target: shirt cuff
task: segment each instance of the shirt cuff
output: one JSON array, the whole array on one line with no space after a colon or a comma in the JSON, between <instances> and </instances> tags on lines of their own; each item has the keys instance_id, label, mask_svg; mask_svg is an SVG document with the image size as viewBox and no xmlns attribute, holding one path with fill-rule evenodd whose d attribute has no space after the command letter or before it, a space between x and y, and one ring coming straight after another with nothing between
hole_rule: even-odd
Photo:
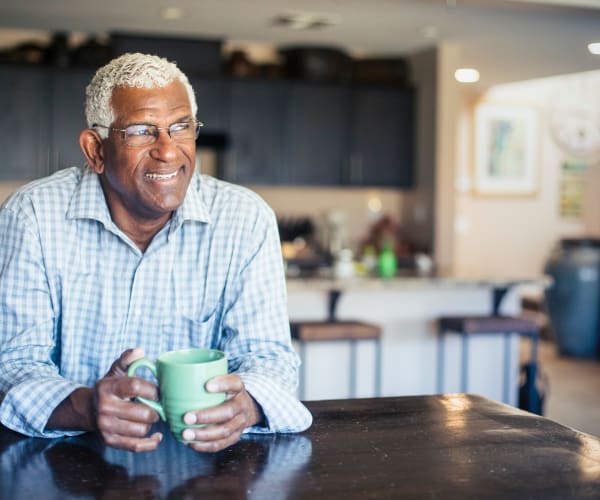
<instances>
[{"instance_id":1,"label":"shirt cuff","mask_svg":"<svg viewBox=\"0 0 600 500\"><path fill-rule=\"evenodd\" d=\"M59 429L46 430L45 427L51 415L58 405L70 395L73 391L82 386L81 384L76 384L60 377L44 378L34 378L21 383L11 388L0 405L0 422L7 427L22 434L33 437L52 438L56 437L80 435L85 431L71 431Z\"/></svg>"},{"instance_id":2,"label":"shirt cuff","mask_svg":"<svg viewBox=\"0 0 600 500\"><path fill-rule=\"evenodd\" d=\"M265 418L265 426L254 425L248 428L243 432L258 433L292 433L304 431L312 425L312 415L308 410L297 398L286 391L266 376L253 373L237 373L242 379L247 391L261 407Z\"/></svg>"}]
</instances>

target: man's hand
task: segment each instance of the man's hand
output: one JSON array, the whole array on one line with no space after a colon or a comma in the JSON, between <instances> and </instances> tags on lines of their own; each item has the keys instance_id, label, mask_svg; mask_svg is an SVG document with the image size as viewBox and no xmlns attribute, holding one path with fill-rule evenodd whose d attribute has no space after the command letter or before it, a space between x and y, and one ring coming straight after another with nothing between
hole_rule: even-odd
<instances>
[{"instance_id":1,"label":"man's hand","mask_svg":"<svg viewBox=\"0 0 600 500\"><path fill-rule=\"evenodd\" d=\"M206 383L206 391L211 392L224 392L228 395L226 401L221 405L203 410L191 411L184 415L184 422L189 425L206 424L201 428L189 428L183 431L182 436L184 440L195 441L188 444L194 450L202 452L215 452L223 449L237 442L240 438L244 429L260 422L263 418L262 413L257 404L246 391L242 380L238 375L230 374L215 377Z\"/></svg>"},{"instance_id":2,"label":"man's hand","mask_svg":"<svg viewBox=\"0 0 600 500\"><path fill-rule=\"evenodd\" d=\"M86 387L77 389L67 398L59 404L50 417L46 425L46 429L61 429L93 431L98 429L107 445L132 451L147 451L155 449L162 439L162 434L158 432L146 438L151 427L159 418L156 412L145 405L133 402L133 398L140 396L150 399L157 399L158 388L153 384L142 379L127 376L127 368L133 361L144 356L144 351L140 348L126 350L112 365L108 373L91 388Z\"/></svg>"},{"instance_id":3,"label":"man's hand","mask_svg":"<svg viewBox=\"0 0 600 500\"><path fill-rule=\"evenodd\" d=\"M114 362L106 376L97 382L94 392L94 405L97 427L107 445L137 452L154 450L162 439L162 434L158 432L146 437L153 423L157 422L159 418L158 414L148 406L131 401L137 396L156 400L158 395L157 386L143 379L127 376L127 369L132 362L144 356L144 352L140 347L126 351Z\"/></svg>"}]
</instances>

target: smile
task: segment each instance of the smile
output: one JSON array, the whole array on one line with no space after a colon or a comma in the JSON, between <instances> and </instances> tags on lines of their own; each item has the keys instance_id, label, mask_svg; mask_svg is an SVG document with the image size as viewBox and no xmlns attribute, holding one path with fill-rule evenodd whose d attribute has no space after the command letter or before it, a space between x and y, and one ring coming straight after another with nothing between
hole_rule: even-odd
<instances>
[{"instance_id":1,"label":"smile","mask_svg":"<svg viewBox=\"0 0 600 500\"><path fill-rule=\"evenodd\" d=\"M178 171L169 174L145 173L145 177L150 179L153 180L166 180L174 178L177 175Z\"/></svg>"}]
</instances>

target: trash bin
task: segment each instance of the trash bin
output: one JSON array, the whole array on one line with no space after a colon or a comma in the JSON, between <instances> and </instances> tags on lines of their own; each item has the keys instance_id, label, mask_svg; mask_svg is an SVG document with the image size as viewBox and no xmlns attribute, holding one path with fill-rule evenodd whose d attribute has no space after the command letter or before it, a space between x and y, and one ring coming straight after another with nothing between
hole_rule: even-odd
<instances>
[{"instance_id":1,"label":"trash bin","mask_svg":"<svg viewBox=\"0 0 600 500\"><path fill-rule=\"evenodd\" d=\"M550 321L560 353L568 356L592 358L599 354L600 332L600 239L583 238L577 239L561 239L553 250L545 266L545 273L553 278L553 282L545 292Z\"/></svg>"}]
</instances>

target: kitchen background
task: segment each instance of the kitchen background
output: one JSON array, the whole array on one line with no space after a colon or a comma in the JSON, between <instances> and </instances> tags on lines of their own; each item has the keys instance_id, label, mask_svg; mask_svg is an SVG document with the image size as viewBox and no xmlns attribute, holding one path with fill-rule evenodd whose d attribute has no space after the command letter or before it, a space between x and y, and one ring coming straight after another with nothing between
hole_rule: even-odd
<instances>
[{"instance_id":1,"label":"kitchen background","mask_svg":"<svg viewBox=\"0 0 600 500\"><path fill-rule=\"evenodd\" d=\"M336 27L309 32L298 30L292 35L311 47L327 38L328 46L341 47L340 51L358 59L379 56L407 63L403 85L415 89L414 129L409 132L414 142L413 165L401 165L414 177L399 187L352 185L304 186L253 182L250 175L240 181L260 193L281 217L310 217L321 231L332 212L346 221L346 244L359 252L372 224L383 215L389 215L400 228L401 236L412 250L432 254L438 271L466 275L532 276L540 272L554 243L562 237L600 236L598 189L600 185L597 147L594 154L581 159L558 146L552 124L556 102L564 102L572 113L584 114L594 120L596 142L600 109L597 89L599 71L565 72L575 68L590 70L599 67L598 55L575 56L572 48L575 29L579 39L594 41L588 26L600 16L593 2L578 2L578 8L546 7L527 8L517 2L423 2L434 22L446 22L449 15L464 19L455 23L453 29L466 32L462 40L443 24L441 29L421 18L414 20L410 33L429 28L431 39L422 36L416 49L391 54L389 46L373 55L358 46L345 49L335 39ZM478 195L474 187L474 111L483 102L534 110L538 125L535 141L535 191L524 196L505 194L501 196ZM87 24L55 9L53 14L40 12L25 19L28 2L19 7L1 6L0 47L8 51L28 41L50 47L57 29ZM263 28L263 40L220 39L223 62L235 72L233 54L244 56L237 75L243 76L244 67L266 67L280 61L277 49L291 44L267 41L273 32ZM512 22L510 39L481 62L481 82L473 84L457 84L453 71L474 57L473 46L489 43L481 33L494 17L499 32ZM578 174L581 187L579 210L561 213L561 188L565 178L564 162L584 159ZM538 46L550 43L538 33L544 32L562 33L527 65L516 61L519 49L523 60ZM0 199L4 199L21 182L3 174L0 184ZM68 32L69 47L83 46L91 34L75 30ZM472 15L479 15L480 32L472 34L466 26ZM55 30L32 30L43 14ZM414 16L415 2L390 2ZM155 29L177 32L176 20ZM526 76L545 76L515 83L509 79ZM344 9L343 21L352 24L352 16ZM325 2L326 7L343 9L337 2ZM238 2L230 2L228 13L234 13ZM271 14L287 11L282 5ZM267 17L270 13L261 11L257 16ZM528 26L529 36L519 30ZM3 143L1 149L15 146ZM266 8L271 2L259 2ZM507 251L497 252L499 245ZM379 4L376 9L390 8ZM303 3L314 8L314 2ZM207 30L207 37L215 34Z\"/></svg>"},{"instance_id":2,"label":"kitchen background","mask_svg":"<svg viewBox=\"0 0 600 500\"><path fill-rule=\"evenodd\" d=\"M263 196L288 226L310 219L323 246L331 243L332 226L339 227L340 246L350 246L358 258L374 225L387 215L398 240L397 250L407 261L417 252L431 255L437 272L454 276L502 278L540 276L553 246L564 237L600 238L600 58L587 44L600 41L600 2L593 0L556 1L476 0L283 1L255 0L144 2L109 0L97 5L68 0L43 3L25 0L0 7L0 56L7 64L0 65L3 114L0 118L0 202L28 179L62 167L63 151L77 152L76 135L83 122L82 83L90 79L90 62L105 55L107 44L171 43L176 39L186 48L177 51L177 61L189 65L199 93L199 118L206 121L199 157L201 169L249 186ZM527 188L482 192L477 165L477 144L487 136L477 120L481 110L487 108L527 114L533 135L526 145L533 174ZM396 139L380 160L369 164L352 153L356 138L368 137L371 126L379 138L391 131L386 120L392 113L396 119L391 132ZM281 74L286 47L330 57L312 73ZM375 82L348 83L343 64L384 60L384 74ZM354 90L373 86L390 98L376 116L360 119L361 102L382 102ZM264 151L277 152L275 162L261 162L260 151L245 168L237 168L250 157L240 136L262 141ZM391 349L383 364L403 366L405 379L410 370L397 360L416 356L403 344ZM479 82L458 83L454 71L466 67L479 70ZM424 304L408 300L403 307L382 305L383 313L399 308L409 317ZM431 316L440 302L451 303L454 297L435 297L426 312ZM323 119L308 119L315 102L322 104ZM285 126L270 127L264 116L280 116ZM527 291L535 300L542 298L540 286ZM394 330L410 336L410 329L397 322ZM331 123L337 134L324 134L321 127ZM426 317L429 331L412 330L432 337L430 316ZM40 108L48 109L47 123L39 118ZM15 169L19 155L26 159L20 172ZM321 88L308 99L302 89ZM44 68L44 76L32 77L33 68ZM225 115L235 125L226 135ZM212 105L218 101L233 106L218 110ZM590 414L594 399L587 398L586 413ZM422 379L415 370L411 379Z\"/></svg>"}]
</instances>

